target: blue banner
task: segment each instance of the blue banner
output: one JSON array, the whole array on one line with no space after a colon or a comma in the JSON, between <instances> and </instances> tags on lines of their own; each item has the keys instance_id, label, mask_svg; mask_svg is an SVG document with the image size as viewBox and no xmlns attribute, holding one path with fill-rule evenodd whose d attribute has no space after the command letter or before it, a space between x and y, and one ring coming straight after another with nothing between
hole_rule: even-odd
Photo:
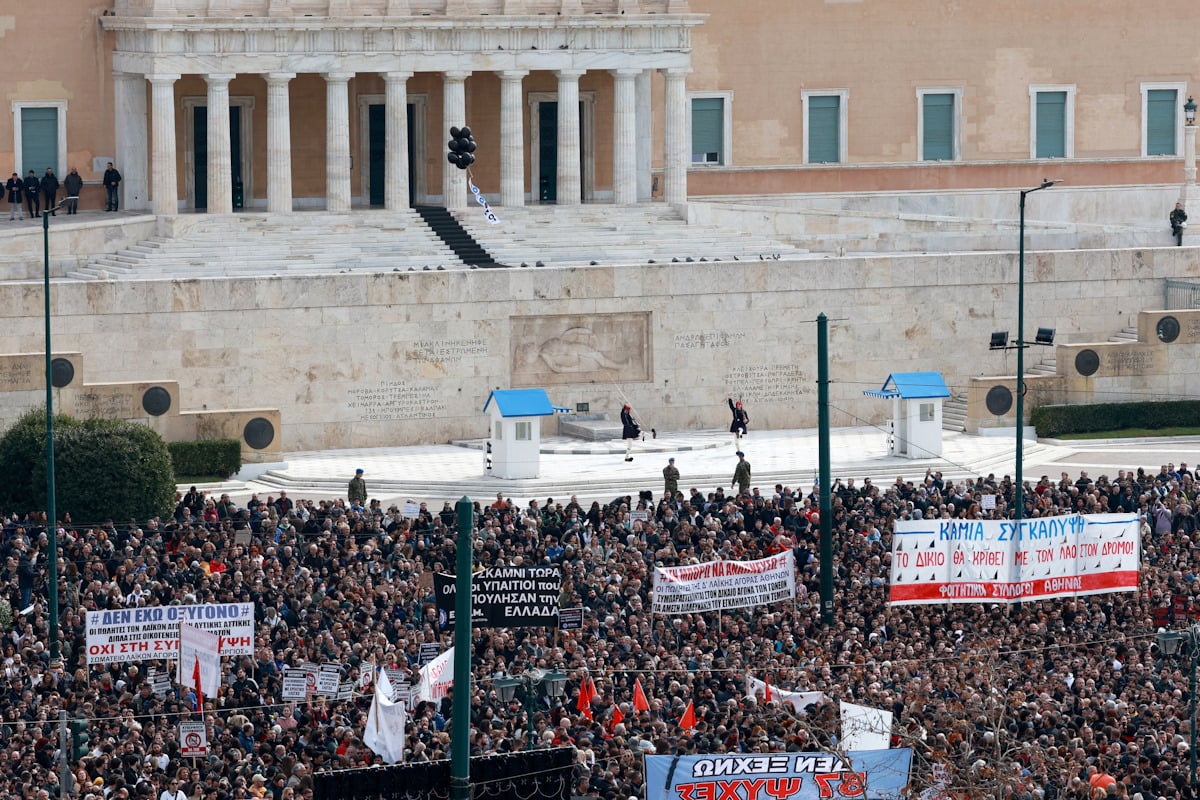
<instances>
[{"instance_id":1,"label":"blue banner","mask_svg":"<svg viewBox=\"0 0 1200 800\"><path fill-rule=\"evenodd\" d=\"M852 752L841 756L829 753L725 754L681 756L646 755L646 800L893 800L900 797L908 782L912 751L907 748L894 749Z\"/></svg>"}]
</instances>

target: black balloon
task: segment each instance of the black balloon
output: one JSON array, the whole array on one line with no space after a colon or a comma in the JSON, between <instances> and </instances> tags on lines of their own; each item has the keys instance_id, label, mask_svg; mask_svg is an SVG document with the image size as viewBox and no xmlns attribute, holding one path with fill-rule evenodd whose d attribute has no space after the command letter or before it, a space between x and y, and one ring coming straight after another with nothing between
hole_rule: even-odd
<instances>
[{"instance_id":1,"label":"black balloon","mask_svg":"<svg viewBox=\"0 0 1200 800\"><path fill-rule=\"evenodd\" d=\"M449 163L454 164L461 167L459 159L460 158L459 154L455 152L450 152L447 156Z\"/></svg>"},{"instance_id":2,"label":"black balloon","mask_svg":"<svg viewBox=\"0 0 1200 800\"><path fill-rule=\"evenodd\" d=\"M452 126L449 131L451 137L457 139L462 135L462 131L458 127Z\"/></svg>"},{"instance_id":3,"label":"black balloon","mask_svg":"<svg viewBox=\"0 0 1200 800\"><path fill-rule=\"evenodd\" d=\"M462 150L468 153L473 153L476 149L476 144L474 140L470 139L464 143L460 143Z\"/></svg>"},{"instance_id":4,"label":"black balloon","mask_svg":"<svg viewBox=\"0 0 1200 800\"><path fill-rule=\"evenodd\" d=\"M459 139L450 139L448 143L448 147L451 152L459 153L463 150L462 141Z\"/></svg>"},{"instance_id":5,"label":"black balloon","mask_svg":"<svg viewBox=\"0 0 1200 800\"><path fill-rule=\"evenodd\" d=\"M459 136L465 138L472 138L472 132L469 126L463 126L459 131Z\"/></svg>"}]
</instances>

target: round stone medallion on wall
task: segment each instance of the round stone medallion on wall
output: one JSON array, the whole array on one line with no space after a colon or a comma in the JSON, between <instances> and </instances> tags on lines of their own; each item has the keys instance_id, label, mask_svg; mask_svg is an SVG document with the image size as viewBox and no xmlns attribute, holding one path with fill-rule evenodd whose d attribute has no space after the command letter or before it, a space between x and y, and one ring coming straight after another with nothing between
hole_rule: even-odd
<instances>
[{"instance_id":1,"label":"round stone medallion on wall","mask_svg":"<svg viewBox=\"0 0 1200 800\"><path fill-rule=\"evenodd\" d=\"M53 358L51 362L51 383L54 388L63 388L71 384L75 374L75 370L74 366L70 360L65 358Z\"/></svg>"},{"instance_id":2,"label":"round stone medallion on wall","mask_svg":"<svg viewBox=\"0 0 1200 800\"><path fill-rule=\"evenodd\" d=\"M1013 404L1013 396L1012 392L1008 387L1001 385L996 385L989 390L985 398L985 404L988 412L996 416L1002 416L1008 413Z\"/></svg>"},{"instance_id":3,"label":"round stone medallion on wall","mask_svg":"<svg viewBox=\"0 0 1200 800\"><path fill-rule=\"evenodd\" d=\"M1082 350L1077 353L1074 361L1076 370L1078 374L1084 377L1089 377L1095 374L1098 370L1100 363L1100 358L1098 354L1095 350L1089 348Z\"/></svg>"},{"instance_id":4,"label":"round stone medallion on wall","mask_svg":"<svg viewBox=\"0 0 1200 800\"><path fill-rule=\"evenodd\" d=\"M171 406L171 397L169 392L165 389L158 386L148 388L142 398L142 406L145 412L151 416L160 416L170 410Z\"/></svg>"},{"instance_id":5,"label":"round stone medallion on wall","mask_svg":"<svg viewBox=\"0 0 1200 800\"><path fill-rule=\"evenodd\" d=\"M247 422L243 431L243 440L253 449L260 450L270 446L275 436L275 431L272 423L267 419L260 417L255 417Z\"/></svg>"},{"instance_id":6,"label":"round stone medallion on wall","mask_svg":"<svg viewBox=\"0 0 1200 800\"><path fill-rule=\"evenodd\" d=\"M1181 331L1180 323L1175 316L1167 315L1159 319L1156 326L1156 334L1160 341L1164 343L1172 343L1177 339Z\"/></svg>"}]
</instances>

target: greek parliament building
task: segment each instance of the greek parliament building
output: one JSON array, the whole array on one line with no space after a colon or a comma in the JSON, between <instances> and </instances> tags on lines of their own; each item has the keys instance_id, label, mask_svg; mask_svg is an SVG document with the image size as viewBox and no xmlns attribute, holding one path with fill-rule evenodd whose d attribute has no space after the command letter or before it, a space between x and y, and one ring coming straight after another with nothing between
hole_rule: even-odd
<instances>
[{"instance_id":1,"label":"greek parliament building","mask_svg":"<svg viewBox=\"0 0 1200 800\"><path fill-rule=\"evenodd\" d=\"M1010 186L1042 177L1046 159L1070 185L1160 184L1177 179L1183 139L1182 105L1200 73L1200 8L1182 3L1165 14L1143 14L1123 1L958 3L924 0L73 0L53 3L8 3L0 12L0 43L12 54L39 40L59 42L52 58L11 58L0 77L13 125L0 126L0 158L19 173L76 167L89 185L98 182L108 159L124 173L123 209L225 212L235 207L278 212L434 203L458 208L469 201L464 175L445 160L448 127L469 123L479 144L474 182L497 204L682 202L687 196Z\"/></svg>"},{"instance_id":2,"label":"greek parliament building","mask_svg":"<svg viewBox=\"0 0 1200 800\"><path fill-rule=\"evenodd\" d=\"M1149 9L1122 0L302 0L7 0L0 4L0 91L9 113L0 124L0 166L20 173L77 170L84 180L80 214L41 225L0 219L0 425L42 400L43 300L54 328L56 407L68 413L142 420L175 439L236 435L264 461L288 451L479 439L490 431L483 404L494 389L545 387L555 406L610 414L628 401L659 431L728 427L727 397L746 400L758 429L816 426L814 318L823 311L831 323L833 425L885 424L888 405L863 395L900 369L941 372L974 426L1013 426L1011 366L987 348L989 334L1017 324L1017 189L1064 180L1029 202L1030 285L1023 304L1029 324L1058 330L1029 384L1031 404L1200 393L1200 310L1161 319L1166 279L1200 277L1194 246L1174 247L1165 218L1187 177L1184 105L1200 78L1200 3ZM447 162L448 129L468 123L479 146L469 174ZM109 160L123 173L120 214L104 214L100 179ZM435 227L433 214L464 229L483 257ZM467 176L495 210L496 225L475 204ZM53 279L48 301L41 292L44 255Z\"/></svg>"}]
</instances>

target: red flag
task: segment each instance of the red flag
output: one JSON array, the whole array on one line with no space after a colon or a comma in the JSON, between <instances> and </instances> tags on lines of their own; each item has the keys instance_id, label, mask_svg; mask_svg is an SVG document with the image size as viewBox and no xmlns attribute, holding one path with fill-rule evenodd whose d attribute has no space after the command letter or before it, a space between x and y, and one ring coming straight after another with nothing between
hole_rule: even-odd
<instances>
[{"instance_id":1,"label":"red flag","mask_svg":"<svg viewBox=\"0 0 1200 800\"><path fill-rule=\"evenodd\" d=\"M772 697L771 687L769 681L769 675L764 675L764 702L771 702L773 698Z\"/></svg>"},{"instance_id":2,"label":"red flag","mask_svg":"<svg viewBox=\"0 0 1200 800\"><path fill-rule=\"evenodd\" d=\"M684 729L690 731L694 729L696 725L696 717L694 709L693 702L689 701L688 705L679 721L679 725Z\"/></svg>"},{"instance_id":3,"label":"red flag","mask_svg":"<svg viewBox=\"0 0 1200 800\"><path fill-rule=\"evenodd\" d=\"M201 677L201 669L198 657L198 654L195 658L192 676L194 681L197 697L197 711L203 713L203 697Z\"/></svg>"},{"instance_id":4,"label":"red flag","mask_svg":"<svg viewBox=\"0 0 1200 800\"><path fill-rule=\"evenodd\" d=\"M592 720L593 716L591 706L591 702L595 695L594 683L592 683L590 676L586 675L581 683L578 697L576 707L587 719Z\"/></svg>"},{"instance_id":5,"label":"red flag","mask_svg":"<svg viewBox=\"0 0 1200 800\"><path fill-rule=\"evenodd\" d=\"M638 712L650 710L650 706L639 678L635 680L633 696L633 709Z\"/></svg>"},{"instance_id":6,"label":"red flag","mask_svg":"<svg viewBox=\"0 0 1200 800\"><path fill-rule=\"evenodd\" d=\"M624 718L623 714L618 706L614 704L613 711L610 721L610 731L615 729L615 727L623 722Z\"/></svg>"}]
</instances>

